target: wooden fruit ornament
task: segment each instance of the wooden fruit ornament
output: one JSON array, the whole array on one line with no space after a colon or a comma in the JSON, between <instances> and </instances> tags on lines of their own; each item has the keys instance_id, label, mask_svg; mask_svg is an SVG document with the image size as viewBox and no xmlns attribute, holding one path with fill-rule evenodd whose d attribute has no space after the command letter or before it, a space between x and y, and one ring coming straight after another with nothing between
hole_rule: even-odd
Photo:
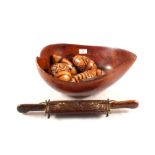
<instances>
[{"instance_id":1,"label":"wooden fruit ornament","mask_svg":"<svg viewBox=\"0 0 155 155\"><path fill-rule=\"evenodd\" d=\"M59 55L53 54L52 58L53 56L53 63L57 63L61 61L62 57Z\"/></svg>"},{"instance_id":2,"label":"wooden fruit ornament","mask_svg":"<svg viewBox=\"0 0 155 155\"><path fill-rule=\"evenodd\" d=\"M72 77L70 72L68 71L62 71L58 72L55 76L56 77L60 80L65 81L70 81Z\"/></svg>"},{"instance_id":3,"label":"wooden fruit ornament","mask_svg":"<svg viewBox=\"0 0 155 155\"><path fill-rule=\"evenodd\" d=\"M70 70L68 65L65 63L55 63L57 64L53 64L50 69L50 73L52 73L55 77L56 75L57 74L62 71L69 71Z\"/></svg>"},{"instance_id":4,"label":"wooden fruit ornament","mask_svg":"<svg viewBox=\"0 0 155 155\"><path fill-rule=\"evenodd\" d=\"M93 70L88 70L84 72L80 73L76 75L72 78L71 82L75 82L79 83L81 81L86 81L94 79L105 74L105 72L103 70L99 69L91 69Z\"/></svg>"},{"instance_id":5,"label":"wooden fruit ornament","mask_svg":"<svg viewBox=\"0 0 155 155\"><path fill-rule=\"evenodd\" d=\"M73 62L74 64L80 72L87 71L87 70L96 69L97 67L94 61L87 57L85 56L77 55L73 57Z\"/></svg>"}]
</instances>

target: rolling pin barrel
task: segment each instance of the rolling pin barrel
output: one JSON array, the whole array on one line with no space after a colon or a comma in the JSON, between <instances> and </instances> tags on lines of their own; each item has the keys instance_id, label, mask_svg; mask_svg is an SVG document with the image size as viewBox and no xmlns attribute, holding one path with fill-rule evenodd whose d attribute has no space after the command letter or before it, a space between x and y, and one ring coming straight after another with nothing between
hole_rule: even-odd
<instances>
[{"instance_id":1,"label":"rolling pin barrel","mask_svg":"<svg viewBox=\"0 0 155 155\"><path fill-rule=\"evenodd\" d=\"M17 110L22 113L25 113L31 111L45 111L45 113L49 114L68 113L68 114L72 113L101 113L99 112L106 113L107 113L111 110L109 109L127 108L134 108L138 107L138 102L134 100L121 101L109 100L76 100L72 101L47 101L41 104L22 104L17 107Z\"/></svg>"}]
</instances>

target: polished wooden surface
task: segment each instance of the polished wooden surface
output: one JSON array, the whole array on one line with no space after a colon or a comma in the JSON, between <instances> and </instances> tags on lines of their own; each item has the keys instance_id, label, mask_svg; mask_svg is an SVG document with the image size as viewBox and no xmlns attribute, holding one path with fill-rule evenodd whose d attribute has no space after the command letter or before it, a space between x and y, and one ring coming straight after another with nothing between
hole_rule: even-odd
<instances>
[{"instance_id":1,"label":"polished wooden surface","mask_svg":"<svg viewBox=\"0 0 155 155\"><path fill-rule=\"evenodd\" d=\"M110 111L110 109L127 108L132 108L130 109L137 108L138 106L138 102L134 100L117 101L113 100L68 100L70 101L65 100L63 101L47 101L41 104L22 104L18 106L17 105L17 110L22 113L25 113L31 111L43 111L46 113L52 114L56 113L69 113L67 114L74 113L89 113L89 112L93 113L106 112Z\"/></svg>"},{"instance_id":2,"label":"polished wooden surface","mask_svg":"<svg viewBox=\"0 0 155 155\"><path fill-rule=\"evenodd\" d=\"M126 50L121 49L104 47L100 46L88 46L84 45L66 44L51 44L53 45L49 45L42 49L40 56L36 58L37 66L39 72L43 79L53 88L67 95L76 97L93 95L98 92L108 87L120 78L130 67L134 62L136 59L136 55ZM52 62L51 57L53 54L63 56L61 57L66 58L71 61L74 56L79 54L79 49L87 49L87 54L81 54L88 57L94 61L97 65L97 66L105 71L105 75L99 78L93 80L80 82L79 83L75 83L63 81L57 79L48 73L47 72Z\"/></svg>"}]
</instances>

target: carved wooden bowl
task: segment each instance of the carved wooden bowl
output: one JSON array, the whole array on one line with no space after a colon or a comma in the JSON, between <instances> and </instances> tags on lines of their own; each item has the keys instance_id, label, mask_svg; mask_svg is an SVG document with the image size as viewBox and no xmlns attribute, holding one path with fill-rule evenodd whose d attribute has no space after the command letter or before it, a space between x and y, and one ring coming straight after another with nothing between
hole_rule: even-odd
<instances>
[{"instance_id":1,"label":"carved wooden bowl","mask_svg":"<svg viewBox=\"0 0 155 155\"><path fill-rule=\"evenodd\" d=\"M68 44L54 44L44 47L42 50L39 57L36 58L37 66L39 72L42 78L53 88L64 94L76 97L93 95L102 90L103 90L108 87L120 78L130 67L134 62L136 59L136 55L126 50L121 49L113 48L98 46L88 46L84 45ZM105 75L99 78L92 80L88 81L84 81L77 83L62 81L57 79L47 72L48 69L51 64L50 59L53 54L60 55L64 58L66 58L70 60L82 50L80 49L84 49L85 54L81 54L88 57L96 62L97 66L105 71L106 73Z\"/></svg>"}]
</instances>

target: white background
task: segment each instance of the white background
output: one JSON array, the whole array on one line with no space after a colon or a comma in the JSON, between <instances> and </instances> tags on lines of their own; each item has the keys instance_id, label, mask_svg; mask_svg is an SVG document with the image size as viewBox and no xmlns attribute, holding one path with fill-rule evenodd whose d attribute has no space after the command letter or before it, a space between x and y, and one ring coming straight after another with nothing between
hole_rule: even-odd
<instances>
[{"instance_id":1,"label":"white background","mask_svg":"<svg viewBox=\"0 0 155 155\"><path fill-rule=\"evenodd\" d=\"M155 130L154 123L155 113L154 90L155 78L154 74L155 60L155 5L153 0L84 0L24 0L0 0L0 7L0 93L1 91L0 100L0 154L6 155L11 154L19 155L38 154L36 155L47 154L51 154L58 155L63 154L72 155L91 154L105 155L120 154L118 155L144 154L155 155ZM119 99L123 100L128 99L135 99L139 101L139 108L132 110L126 110L119 113L113 113L106 119L104 115L100 117L74 117L58 118L53 116L48 120L45 116L37 115L38 116L20 114L16 110L17 105L23 103L35 103L43 101L50 98L51 100L68 99L72 99L58 92L51 88L42 80L37 71L35 61L35 57L39 55L40 50L45 46L54 43L71 43L91 45L98 45L123 48L134 52L138 57L138 59L128 72L116 83L104 91L96 95L86 98L87 99Z\"/></svg>"}]
</instances>

